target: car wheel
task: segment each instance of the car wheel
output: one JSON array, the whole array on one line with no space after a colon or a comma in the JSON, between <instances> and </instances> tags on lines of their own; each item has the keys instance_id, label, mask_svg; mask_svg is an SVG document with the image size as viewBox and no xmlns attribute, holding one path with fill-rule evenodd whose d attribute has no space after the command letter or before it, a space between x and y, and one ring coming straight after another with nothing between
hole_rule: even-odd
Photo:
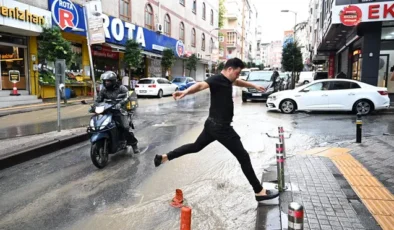
<instances>
[{"instance_id":1,"label":"car wheel","mask_svg":"<svg viewBox=\"0 0 394 230\"><path fill-rule=\"evenodd\" d=\"M358 100L354 105L354 109L353 107L354 112L359 113L362 115L366 115L370 114L373 110L373 106L372 102L371 102L367 100Z\"/></svg>"},{"instance_id":2,"label":"car wheel","mask_svg":"<svg viewBox=\"0 0 394 230\"><path fill-rule=\"evenodd\" d=\"M311 83L308 81L304 81L303 85L304 84L305 85Z\"/></svg>"},{"instance_id":3,"label":"car wheel","mask_svg":"<svg viewBox=\"0 0 394 230\"><path fill-rule=\"evenodd\" d=\"M242 100L245 104L247 101L247 99L246 98L242 98Z\"/></svg>"},{"instance_id":4,"label":"car wheel","mask_svg":"<svg viewBox=\"0 0 394 230\"><path fill-rule=\"evenodd\" d=\"M157 96L158 98L162 98L163 96L163 91L160 89Z\"/></svg>"},{"instance_id":5,"label":"car wheel","mask_svg":"<svg viewBox=\"0 0 394 230\"><path fill-rule=\"evenodd\" d=\"M280 105L280 109L282 113L289 114L291 114L295 112L296 108L296 104L293 100L287 99L283 101L282 101Z\"/></svg>"}]
</instances>

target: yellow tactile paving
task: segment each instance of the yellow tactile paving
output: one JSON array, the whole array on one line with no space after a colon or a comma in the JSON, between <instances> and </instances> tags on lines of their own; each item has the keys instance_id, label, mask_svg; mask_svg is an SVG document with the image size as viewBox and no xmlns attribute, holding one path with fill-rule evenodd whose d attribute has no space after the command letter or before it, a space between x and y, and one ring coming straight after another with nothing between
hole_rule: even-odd
<instances>
[{"instance_id":1,"label":"yellow tactile paving","mask_svg":"<svg viewBox=\"0 0 394 230\"><path fill-rule=\"evenodd\" d=\"M365 202L364 202L367 207L373 215L379 215L394 216L394 201L373 200L372 200L365 200Z\"/></svg>"},{"instance_id":2,"label":"yellow tactile paving","mask_svg":"<svg viewBox=\"0 0 394 230\"><path fill-rule=\"evenodd\" d=\"M383 184L376 179L368 170L349 153L350 149L342 148L319 148L302 153L305 154L319 156L323 156L331 159L344 176L349 183L376 220L383 230L394 230L394 196L390 191L385 188Z\"/></svg>"},{"instance_id":3,"label":"yellow tactile paving","mask_svg":"<svg viewBox=\"0 0 394 230\"><path fill-rule=\"evenodd\" d=\"M381 187L382 185L375 177L371 176L346 176L346 178L351 186L358 186L375 187Z\"/></svg>"}]
</instances>

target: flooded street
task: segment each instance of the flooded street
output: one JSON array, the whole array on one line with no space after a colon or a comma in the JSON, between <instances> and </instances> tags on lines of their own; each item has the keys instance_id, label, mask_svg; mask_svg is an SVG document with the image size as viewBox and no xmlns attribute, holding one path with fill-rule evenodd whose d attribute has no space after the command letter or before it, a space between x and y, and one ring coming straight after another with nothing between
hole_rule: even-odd
<instances>
[{"instance_id":1,"label":"flooded street","mask_svg":"<svg viewBox=\"0 0 394 230\"><path fill-rule=\"evenodd\" d=\"M104 170L98 170L92 163L89 156L90 146L88 142L73 146L57 152L13 167L0 172L0 229L141 229L145 230L156 229L164 230L179 229L180 210L169 206L177 188L182 189L188 206L192 207L192 229L230 229L255 229L257 203L254 198L253 191L234 156L216 141L199 153L185 156L155 168L153 162L154 154L163 154L181 145L194 141L202 130L209 109L209 95L203 94L180 101L143 107L138 109L135 119L136 135L140 142L140 149L146 149L142 155L118 154L111 157L110 164ZM274 162L276 139L270 138L266 135L277 136L277 126L284 126L287 136L292 135L286 142L288 156L317 146L333 145L355 139L355 114L316 114L300 113L289 115L266 111L265 103L241 103L241 97L235 99L235 114L233 126L240 136L246 149L249 153L256 173L260 179L265 168ZM381 135L385 133L394 133L394 115L374 115L364 118L364 135Z\"/></svg>"}]
</instances>

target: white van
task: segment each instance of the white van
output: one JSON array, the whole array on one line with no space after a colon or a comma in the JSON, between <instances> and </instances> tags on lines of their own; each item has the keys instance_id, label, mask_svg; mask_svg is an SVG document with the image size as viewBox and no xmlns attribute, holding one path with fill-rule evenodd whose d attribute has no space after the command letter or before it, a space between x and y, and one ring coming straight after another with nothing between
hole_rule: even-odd
<instances>
[{"instance_id":1,"label":"white van","mask_svg":"<svg viewBox=\"0 0 394 230\"><path fill-rule=\"evenodd\" d=\"M313 71L310 71L306 72L301 72L299 78L298 84L307 84L311 82L313 82L314 78L314 73Z\"/></svg>"}]
</instances>

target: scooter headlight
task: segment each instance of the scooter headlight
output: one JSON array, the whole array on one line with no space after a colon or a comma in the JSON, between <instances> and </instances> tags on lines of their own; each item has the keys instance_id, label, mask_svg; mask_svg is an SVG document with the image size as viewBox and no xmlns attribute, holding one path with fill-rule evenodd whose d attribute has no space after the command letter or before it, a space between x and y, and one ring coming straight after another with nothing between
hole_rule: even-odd
<instances>
[{"instance_id":1,"label":"scooter headlight","mask_svg":"<svg viewBox=\"0 0 394 230\"><path fill-rule=\"evenodd\" d=\"M100 114L104 112L105 107L103 106L98 106L97 108L96 106L95 112L96 114Z\"/></svg>"},{"instance_id":2,"label":"scooter headlight","mask_svg":"<svg viewBox=\"0 0 394 230\"><path fill-rule=\"evenodd\" d=\"M104 121L100 127L100 130L104 129L110 122L111 121L111 117L107 117Z\"/></svg>"}]
</instances>

